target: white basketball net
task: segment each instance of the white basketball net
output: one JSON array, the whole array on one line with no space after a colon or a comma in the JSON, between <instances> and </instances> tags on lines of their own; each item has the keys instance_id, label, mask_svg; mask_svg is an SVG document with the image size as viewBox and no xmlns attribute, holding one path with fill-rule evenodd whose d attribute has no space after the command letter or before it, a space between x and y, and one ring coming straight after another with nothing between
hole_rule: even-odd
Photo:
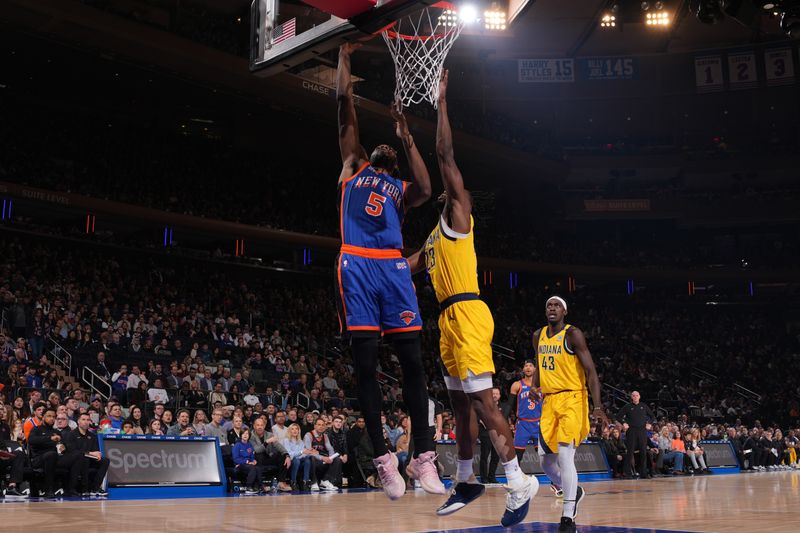
<instances>
[{"instance_id":1,"label":"white basketball net","mask_svg":"<svg viewBox=\"0 0 800 533\"><path fill-rule=\"evenodd\" d=\"M432 104L434 108L438 107L439 80L441 76L443 65L449 51L463 28L463 23L449 4L442 3L423 9L419 12L401 19L393 26L382 32L394 61L396 78L395 99L406 107L426 101Z\"/></svg>"}]
</instances>

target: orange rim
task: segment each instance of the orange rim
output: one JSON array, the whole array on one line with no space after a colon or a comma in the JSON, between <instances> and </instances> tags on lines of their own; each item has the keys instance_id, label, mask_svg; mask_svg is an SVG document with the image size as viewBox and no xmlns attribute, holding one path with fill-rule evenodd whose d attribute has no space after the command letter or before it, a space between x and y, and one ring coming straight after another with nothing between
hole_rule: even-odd
<instances>
[{"instance_id":1,"label":"orange rim","mask_svg":"<svg viewBox=\"0 0 800 533\"><path fill-rule=\"evenodd\" d=\"M423 36L410 35L396 32L389 29L398 25L396 20L375 33L386 33L389 38L394 39L413 40L426 41L432 39L437 39L445 37L453 31L452 29L440 34L427 35ZM445 1L441 1L430 6L426 9L435 8L446 10L450 10L457 13L456 6L450 2Z\"/></svg>"}]
</instances>

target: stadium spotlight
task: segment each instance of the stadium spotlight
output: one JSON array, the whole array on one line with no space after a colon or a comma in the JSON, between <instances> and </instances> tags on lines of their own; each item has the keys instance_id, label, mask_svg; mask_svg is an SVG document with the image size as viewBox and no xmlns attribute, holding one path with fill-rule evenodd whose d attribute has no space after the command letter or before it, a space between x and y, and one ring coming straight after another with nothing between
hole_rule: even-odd
<instances>
[{"instance_id":1,"label":"stadium spotlight","mask_svg":"<svg viewBox=\"0 0 800 533\"><path fill-rule=\"evenodd\" d=\"M670 14L664 11L659 11L655 12L648 12L646 15L646 25L652 28L662 28L670 25L671 21Z\"/></svg>"},{"instance_id":2,"label":"stadium spotlight","mask_svg":"<svg viewBox=\"0 0 800 533\"><path fill-rule=\"evenodd\" d=\"M484 13L484 25L485 29L489 30L502 31L507 29L507 13L499 7L497 3L493 3Z\"/></svg>"},{"instance_id":3,"label":"stadium spotlight","mask_svg":"<svg viewBox=\"0 0 800 533\"><path fill-rule=\"evenodd\" d=\"M470 4L465 4L460 7L459 11L458 16L465 24L471 24L476 22L479 18L477 9L474 5Z\"/></svg>"},{"instance_id":4,"label":"stadium spotlight","mask_svg":"<svg viewBox=\"0 0 800 533\"><path fill-rule=\"evenodd\" d=\"M616 16L610 12L604 12L600 19L600 26L603 28L616 28Z\"/></svg>"},{"instance_id":5,"label":"stadium spotlight","mask_svg":"<svg viewBox=\"0 0 800 533\"><path fill-rule=\"evenodd\" d=\"M454 11L450 9L445 9L439 16L438 23L445 27L453 27L457 26L458 19L460 15Z\"/></svg>"}]
</instances>

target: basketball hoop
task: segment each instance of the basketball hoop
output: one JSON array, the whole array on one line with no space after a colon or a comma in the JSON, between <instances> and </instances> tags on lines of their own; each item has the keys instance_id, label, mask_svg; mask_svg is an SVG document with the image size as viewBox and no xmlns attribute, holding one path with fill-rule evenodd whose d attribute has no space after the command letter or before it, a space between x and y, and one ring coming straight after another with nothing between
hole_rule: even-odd
<instances>
[{"instance_id":1,"label":"basketball hoop","mask_svg":"<svg viewBox=\"0 0 800 533\"><path fill-rule=\"evenodd\" d=\"M426 101L432 104L434 108L438 107L439 80L441 76L443 65L449 51L463 29L464 22L459 18L456 7L449 2L439 2L410 15L402 18L381 32L393 58L396 76L395 99L406 107Z\"/></svg>"}]
</instances>

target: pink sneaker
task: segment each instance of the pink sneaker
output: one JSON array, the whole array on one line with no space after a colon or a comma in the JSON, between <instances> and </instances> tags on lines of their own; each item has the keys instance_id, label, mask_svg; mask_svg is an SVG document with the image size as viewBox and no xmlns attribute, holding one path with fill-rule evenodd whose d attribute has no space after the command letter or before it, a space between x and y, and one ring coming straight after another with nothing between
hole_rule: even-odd
<instances>
[{"instance_id":1,"label":"pink sneaker","mask_svg":"<svg viewBox=\"0 0 800 533\"><path fill-rule=\"evenodd\" d=\"M388 452L386 454L374 459L373 462L377 470L384 492L390 500L397 500L404 494L406 485L398 470L398 460L395 454Z\"/></svg>"},{"instance_id":2,"label":"pink sneaker","mask_svg":"<svg viewBox=\"0 0 800 533\"><path fill-rule=\"evenodd\" d=\"M406 468L406 470L410 478L419 480L424 490L429 493L442 495L446 494L446 490L439 477L435 462L436 457L435 452L431 451L419 455L417 458L412 459Z\"/></svg>"}]
</instances>

